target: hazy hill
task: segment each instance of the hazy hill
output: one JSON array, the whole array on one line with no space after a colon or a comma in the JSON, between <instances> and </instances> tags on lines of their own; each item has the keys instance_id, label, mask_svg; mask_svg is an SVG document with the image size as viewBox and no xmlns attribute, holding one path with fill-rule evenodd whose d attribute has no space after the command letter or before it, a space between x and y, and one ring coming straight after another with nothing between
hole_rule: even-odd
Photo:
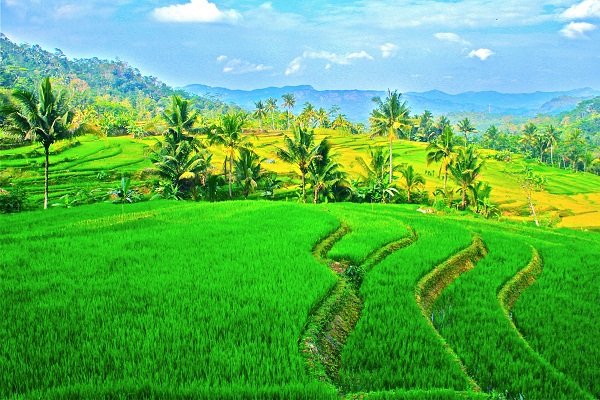
<instances>
[{"instance_id":1,"label":"hazy hill","mask_svg":"<svg viewBox=\"0 0 600 400\"><path fill-rule=\"evenodd\" d=\"M405 92L404 96L414 113L420 113L426 109L436 114L445 114L471 112L481 112L499 115L532 116L539 114L556 114L574 109L579 102L600 95L600 92L589 88L584 88L562 92L542 92L509 94L490 91L449 94L436 90L424 92ZM306 101L318 108L323 107L327 109L334 105L338 105L350 120L365 121L373 107L372 98L376 96L385 96L385 92L372 90L318 90L310 86L272 87L248 91L214 87L198 84L192 84L182 88L191 93L213 97L222 101L234 103L251 110L255 101L272 97L278 99L281 105L281 96L286 93L293 93L297 101L295 112L300 111Z\"/></svg>"}]
</instances>

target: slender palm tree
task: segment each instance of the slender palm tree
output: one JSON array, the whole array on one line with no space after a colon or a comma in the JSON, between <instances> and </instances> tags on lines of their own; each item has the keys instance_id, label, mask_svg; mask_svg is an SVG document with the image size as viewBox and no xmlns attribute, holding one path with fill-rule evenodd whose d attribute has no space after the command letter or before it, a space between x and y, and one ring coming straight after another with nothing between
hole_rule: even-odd
<instances>
[{"instance_id":1,"label":"slender palm tree","mask_svg":"<svg viewBox=\"0 0 600 400\"><path fill-rule=\"evenodd\" d=\"M411 203L411 193L420 186L425 185L425 180L423 176L415 171L412 165L408 165L405 169L401 170L400 172L403 178L402 184L405 188L407 192L407 199L408 203Z\"/></svg>"},{"instance_id":2,"label":"slender palm tree","mask_svg":"<svg viewBox=\"0 0 600 400\"><path fill-rule=\"evenodd\" d=\"M329 113L322 107L316 111L315 116L316 119L319 124L320 127L325 128L323 127L328 127L330 122L329 117Z\"/></svg>"},{"instance_id":3,"label":"slender palm tree","mask_svg":"<svg viewBox=\"0 0 600 400\"><path fill-rule=\"evenodd\" d=\"M190 140L189 134L198 133L199 129L196 126L200 114L192 110L190 101L174 94L171 99L171 106L163 112L162 116L168 125L166 138L173 143L178 143L184 140Z\"/></svg>"},{"instance_id":4,"label":"slender palm tree","mask_svg":"<svg viewBox=\"0 0 600 400\"><path fill-rule=\"evenodd\" d=\"M229 197L232 198L233 170L233 163L236 158L236 153L239 149L250 148L251 144L248 136L243 135L243 129L246 119L246 114L238 112L236 113L229 113L222 116L219 124L210 134L210 139L211 143L220 145L225 148L225 164L229 163L228 179L229 187Z\"/></svg>"},{"instance_id":5,"label":"slender palm tree","mask_svg":"<svg viewBox=\"0 0 600 400\"><path fill-rule=\"evenodd\" d=\"M299 117L299 121L300 119L307 127L314 128L314 124L316 117L316 111L314 107L310 102L306 102L304 105L303 109Z\"/></svg>"},{"instance_id":6,"label":"slender palm tree","mask_svg":"<svg viewBox=\"0 0 600 400\"><path fill-rule=\"evenodd\" d=\"M533 149L535 148L536 137L537 131L537 126L530 122L525 125L523 129L522 134L519 141L524 151L530 155L534 153Z\"/></svg>"},{"instance_id":7,"label":"slender palm tree","mask_svg":"<svg viewBox=\"0 0 600 400\"><path fill-rule=\"evenodd\" d=\"M254 191L258 185L258 183L262 177L263 173L261 166L262 159L253 151L246 148L244 148L239 150L239 156L235 161L235 177L238 183L242 184L244 198L247 198L250 192Z\"/></svg>"},{"instance_id":8,"label":"slender palm tree","mask_svg":"<svg viewBox=\"0 0 600 400\"><path fill-rule=\"evenodd\" d=\"M473 146L472 145L465 148L459 148L456 159L449 165L449 169L456 182L459 186L459 190L462 196L461 205L461 209L465 210L467 206L467 194L476 182L479 175L484 165L484 161L480 159Z\"/></svg>"},{"instance_id":9,"label":"slender palm tree","mask_svg":"<svg viewBox=\"0 0 600 400\"><path fill-rule=\"evenodd\" d=\"M486 200L489 200L492 188L488 183L479 180L476 184L472 185L470 189L472 195L473 201L476 207L476 213L479 213L480 209L480 206L486 204Z\"/></svg>"},{"instance_id":10,"label":"slender palm tree","mask_svg":"<svg viewBox=\"0 0 600 400\"><path fill-rule=\"evenodd\" d=\"M293 93L287 93L283 95L282 94L283 103L283 107L287 108L287 130L291 129L290 128L290 118L291 112L294 107L296 103L296 99Z\"/></svg>"},{"instance_id":11,"label":"slender palm tree","mask_svg":"<svg viewBox=\"0 0 600 400\"><path fill-rule=\"evenodd\" d=\"M499 130L495 125L491 125L485 132L483 136L484 136L485 143L486 141L488 147L495 150L499 150L498 149L497 143L500 135L500 131Z\"/></svg>"},{"instance_id":12,"label":"slender palm tree","mask_svg":"<svg viewBox=\"0 0 600 400\"><path fill-rule=\"evenodd\" d=\"M49 147L56 141L70 136L69 126L73 118L73 114L69 107L65 91L53 92L50 77L45 77L40 83L37 96L34 92L18 89L13 91L12 96L13 102L6 102L1 108L0 113L6 117L7 131L31 140L41 142L44 149L45 158L44 171L44 209L48 209L49 179Z\"/></svg>"},{"instance_id":13,"label":"slender palm tree","mask_svg":"<svg viewBox=\"0 0 600 400\"><path fill-rule=\"evenodd\" d=\"M368 164L362 157L357 157L356 160L361 166L364 172L361 177L361 180L368 185L366 196L372 197L370 199L385 203L386 199L390 199L398 193L397 189L389 182L388 175L389 175L388 166L389 158L383 147L369 148L369 160Z\"/></svg>"},{"instance_id":14,"label":"slender palm tree","mask_svg":"<svg viewBox=\"0 0 600 400\"><path fill-rule=\"evenodd\" d=\"M272 126L272 130L275 130L274 118L274 114L277 109L277 101L275 98L269 97L266 101L266 106L265 104L266 111L270 113L271 114Z\"/></svg>"},{"instance_id":15,"label":"slender palm tree","mask_svg":"<svg viewBox=\"0 0 600 400\"><path fill-rule=\"evenodd\" d=\"M342 165L335 160L335 156L331 154L331 143L325 138L320 144L318 148L318 157L314 158L309 166L308 171L309 171L308 178L313 190L313 203L318 203L319 195L322 191L328 191L332 189L343 182L345 178L345 174L342 170Z\"/></svg>"},{"instance_id":16,"label":"slender palm tree","mask_svg":"<svg viewBox=\"0 0 600 400\"><path fill-rule=\"evenodd\" d=\"M471 121L467 118L464 118L464 119L458 122L457 126L458 130L464 134L465 142L465 146L469 145L468 144L468 135L477 132L476 128L472 125Z\"/></svg>"},{"instance_id":17,"label":"slender palm tree","mask_svg":"<svg viewBox=\"0 0 600 400\"><path fill-rule=\"evenodd\" d=\"M438 179L442 172L444 173L444 184L443 188L445 194L447 189L448 172L448 168L453 159L455 154L454 145L454 134L450 125L446 125L441 136L439 136L435 142L431 142L427 147L427 166L433 162L441 162L440 168L438 174Z\"/></svg>"},{"instance_id":18,"label":"slender palm tree","mask_svg":"<svg viewBox=\"0 0 600 400\"><path fill-rule=\"evenodd\" d=\"M277 153L279 158L283 161L297 166L300 172L301 180L301 185L302 201L306 203L306 174L311 163L316 159L320 157L319 152L320 143L315 145L314 131L297 126L294 130L294 135L292 139L284 135L284 148L278 148Z\"/></svg>"},{"instance_id":19,"label":"slender palm tree","mask_svg":"<svg viewBox=\"0 0 600 400\"><path fill-rule=\"evenodd\" d=\"M554 165L553 159L554 153L554 149L558 143L561 134L559 130L555 127L553 125L549 125L546 130L546 134L547 144L550 147L551 165Z\"/></svg>"},{"instance_id":20,"label":"slender palm tree","mask_svg":"<svg viewBox=\"0 0 600 400\"><path fill-rule=\"evenodd\" d=\"M372 111L369 119L371 126L372 137L377 136L387 136L389 141L389 183L393 182L393 143L394 139L400 136L405 136L404 131L409 127L410 117L410 110L406 103L401 100L401 94L397 91L388 91L388 95L386 99L382 101L380 97L376 97L372 100L376 103L376 108Z\"/></svg>"},{"instance_id":21,"label":"slender palm tree","mask_svg":"<svg viewBox=\"0 0 600 400\"><path fill-rule=\"evenodd\" d=\"M259 122L259 129L262 133L263 129L263 120L267 115L267 110L265 104L261 101L263 100L258 100L260 101L255 102L255 109L253 113L253 115Z\"/></svg>"},{"instance_id":22,"label":"slender palm tree","mask_svg":"<svg viewBox=\"0 0 600 400\"><path fill-rule=\"evenodd\" d=\"M332 124L332 127L334 130L347 128L350 126L350 122L347 120L345 115L343 114L337 114L337 115Z\"/></svg>"}]
</instances>

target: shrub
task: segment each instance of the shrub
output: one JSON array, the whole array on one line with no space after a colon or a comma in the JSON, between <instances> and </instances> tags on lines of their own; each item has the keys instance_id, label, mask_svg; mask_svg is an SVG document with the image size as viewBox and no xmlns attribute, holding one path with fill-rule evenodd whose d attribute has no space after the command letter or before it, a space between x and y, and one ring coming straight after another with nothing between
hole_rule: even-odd
<instances>
[{"instance_id":1,"label":"shrub","mask_svg":"<svg viewBox=\"0 0 600 400\"><path fill-rule=\"evenodd\" d=\"M0 189L0 213L11 213L23 211L26 207L27 201L27 195L25 191L19 186L15 186L10 190L6 190Z\"/></svg>"}]
</instances>

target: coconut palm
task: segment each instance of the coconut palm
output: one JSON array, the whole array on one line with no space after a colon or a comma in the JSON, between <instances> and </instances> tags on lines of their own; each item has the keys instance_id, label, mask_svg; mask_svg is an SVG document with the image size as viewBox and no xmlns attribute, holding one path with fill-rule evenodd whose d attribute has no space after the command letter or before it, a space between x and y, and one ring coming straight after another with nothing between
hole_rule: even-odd
<instances>
[{"instance_id":1,"label":"coconut palm","mask_svg":"<svg viewBox=\"0 0 600 400\"><path fill-rule=\"evenodd\" d=\"M337 114L337 115L332 124L332 128L336 130L338 129L342 129L347 128L350 126L350 122L347 120L345 115L343 114Z\"/></svg>"},{"instance_id":2,"label":"coconut palm","mask_svg":"<svg viewBox=\"0 0 600 400\"><path fill-rule=\"evenodd\" d=\"M292 139L284 135L284 148L278 148L277 153L278 157L283 161L297 166L300 172L301 180L301 191L302 201L306 203L306 176L309 166L315 159L320 158L319 151L320 143L315 145L314 131L299 126L294 129L294 135Z\"/></svg>"},{"instance_id":3,"label":"coconut palm","mask_svg":"<svg viewBox=\"0 0 600 400\"><path fill-rule=\"evenodd\" d=\"M476 129L468 118L464 118L464 119L458 122L457 126L458 130L464 134L465 142L465 146L469 145L468 144L468 135L471 134L475 133L477 131Z\"/></svg>"},{"instance_id":4,"label":"coconut palm","mask_svg":"<svg viewBox=\"0 0 600 400\"><path fill-rule=\"evenodd\" d=\"M49 179L49 147L56 141L70 136L69 126L73 118L73 114L69 107L65 91L53 92L50 78L46 77L40 83L37 96L34 92L18 89L14 90L12 94L14 101L8 102L2 105L0 112L6 119L6 127L7 131L33 141L37 140L43 145L45 157L44 172L44 209L48 209Z\"/></svg>"},{"instance_id":5,"label":"coconut palm","mask_svg":"<svg viewBox=\"0 0 600 400\"><path fill-rule=\"evenodd\" d=\"M400 172L403 178L401 182L405 188L407 193L407 200L409 204L411 201L411 193L416 189L421 186L425 185L425 180L423 176L419 173L415 172L415 171L412 165L408 165L405 169L401 170Z\"/></svg>"},{"instance_id":6,"label":"coconut palm","mask_svg":"<svg viewBox=\"0 0 600 400\"><path fill-rule=\"evenodd\" d=\"M247 198L250 192L255 190L258 185L259 180L262 178L263 172L261 166L262 159L253 151L246 148L244 148L239 150L239 156L235 161L235 177L238 183L242 184L244 198Z\"/></svg>"},{"instance_id":7,"label":"coconut palm","mask_svg":"<svg viewBox=\"0 0 600 400\"><path fill-rule=\"evenodd\" d=\"M430 143L427 147L427 166L433 162L441 162L440 168L438 172L438 179L442 172L444 173L444 184L443 188L445 193L447 188L448 172L448 167L452 161L455 154L453 140L454 142L454 134L450 125L446 125L441 136L438 137L436 141Z\"/></svg>"},{"instance_id":8,"label":"coconut palm","mask_svg":"<svg viewBox=\"0 0 600 400\"><path fill-rule=\"evenodd\" d=\"M184 140L190 140L189 135L196 133L200 130L196 126L200 114L192 110L190 101L174 94L171 99L171 106L162 113L162 116L168 126L166 134L167 139L176 144Z\"/></svg>"},{"instance_id":9,"label":"coconut palm","mask_svg":"<svg viewBox=\"0 0 600 400\"><path fill-rule=\"evenodd\" d=\"M555 148L557 144L561 134L559 130L552 125L549 125L546 129L546 135L547 145L550 147L551 165L554 165L553 159L554 153L554 148Z\"/></svg>"},{"instance_id":10,"label":"coconut palm","mask_svg":"<svg viewBox=\"0 0 600 400\"><path fill-rule=\"evenodd\" d=\"M532 155L534 151L536 141L537 127L536 125L530 122L525 125L523 129L522 134L519 141L524 151L529 154Z\"/></svg>"},{"instance_id":11,"label":"coconut palm","mask_svg":"<svg viewBox=\"0 0 600 400\"><path fill-rule=\"evenodd\" d=\"M262 133L263 129L263 120L267 115L267 110L265 104L260 100L254 103L256 108L255 109L253 113L253 115L259 122L259 129Z\"/></svg>"},{"instance_id":12,"label":"coconut palm","mask_svg":"<svg viewBox=\"0 0 600 400\"><path fill-rule=\"evenodd\" d=\"M323 127L328 127L330 123L329 114L323 107L322 107L317 110L315 114L315 118L319 124L320 127L325 128Z\"/></svg>"},{"instance_id":13,"label":"coconut palm","mask_svg":"<svg viewBox=\"0 0 600 400\"><path fill-rule=\"evenodd\" d=\"M296 99L293 93L287 93L283 95L282 94L283 103L283 107L287 108L287 130L291 129L290 128L290 118L291 112L294 107L296 103Z\"/></svg>"},{"instance_id":14,"label":"coconut palm","mask_svg":"<svg viewBox=\"0 0 600 400\"><path fill-rule=\"evenodd\" d=\"M369 197L373 200L385 203L386 199L390 199L398 193L397 189L389 182L388 175L389 174L388 167L389 158L382 147L369 148L369 160L368 164L362 157L357 157L356 160L361 166L364 172L360 179L368 185L367 191L361 194L361 197Z\"/></svg>"},{"instance_id":15,"label":"coconut palm","mask_svg":"<svg viewBox=\"0 0 600 400\"><path fill-rule=\"evenodd\" d=\"M310 102L306 102L300 115L299 114L298 120L302 122L305 126L309 127L314 128L314 123L316 119L316 111L314 107Z\"/></svg>"},{"instance_id":16,"label":"coconut palm","mask_svg":"<svg viewBox=\"0 0 600 400\"><path fill-rule=\"evenodd\" d=\"M389 183L391 184L393 180L393 140L401 135L405 136L404 132L410 125L410 110L406 103L401 100L401 94L396 91L388 91L388 97L384 100L376 96L373 100L376 104L376 108L372 111L369 119L372 133L371 137L380 136L387 136L389 141Z\"/></svg>"},{"instance_id":17,"label":"coconut palm","mask_svg":"<svg viewBox=\"0 0 600 400\"><path fill-rule=\"evenodd\" d=\"M455 181L459 186L459 190L462 196L461 205L461 209L465 210L467 206L467 193L474 185L484 165L484 161L480 159L473 146L472 145L465 148L459 148L455 160L449 165L449 169Z\"/></svg>"},{"instance_id":18,"label":"coconut palm","mask_svg":"<svg viewBox=\"0 0 600 400\"><path fill-rule=\"evenodd\" d=\"M330 191L335 188L336 185L342 184L345 178L345 174L341 169L341 164L335 161L335 157L331 154L331 143L325 138L320 144L318 148L318 157L314 158L309 166L308 171L309 171L308 178L313 190L313 203L318 203L319 195L322 191Z\"/></svg>"},{"instance_id":19,"label":"coconut palm","mask_svg":"<svg viewBox=\"0 0 600 400\"><path fill-rule=\"evenodd\" d=\"M492 187L486 182L479 181L470 188L473 200L476 207L476 213L480 213L480 206L484 205L488 205L489 202L485 202L489 199Z\"/></svg>"},{"instance_id":20,"label":"coconut palm","mask_svg":"<svg viewBox=\"0 0 600 400\"><path fill-rule=\"evenodd\" d=\"M219 125L211 132L209 136L211 143L220 145L225 148L225 169L228 161L229 165L228 178L229 188L229 197L232 198L233 170L233 163L236 158L236 153L239 149L250 148L251 144L248 136L243 135L243 129L246 119L246 114L238 112L236 113L229 113L221 116Z\"/></svg>"},{"instance_id":21,"label":"coconut palm","mask_svg":"<svg viewBox=\"0 0 600 400\"><path fill-rule=\"evenodd\" d=\"M272 130L275 130L274 115L275 111L277 111L277 101L275 98L269 97L266 101L265 107L266 111L270 113L271 114L272 126Z\"/></svg>"},{"instance_id":22,"label":"coconut palm","mask_svg":"<svg viewBox=\"0 0 600 400\"><path fill-rule=\"evenodd\" d=\"M176 187L183 192L190 190L194 190L197 184L205 185L206 177L211 168L211 163L212 155L205 151L201 150L194 141L184 140L178 143L173 143L169 141L159 142L153 151L151 158L158 171L159 176L169 181L172 187Z\"/></svg>"}]
</instances>

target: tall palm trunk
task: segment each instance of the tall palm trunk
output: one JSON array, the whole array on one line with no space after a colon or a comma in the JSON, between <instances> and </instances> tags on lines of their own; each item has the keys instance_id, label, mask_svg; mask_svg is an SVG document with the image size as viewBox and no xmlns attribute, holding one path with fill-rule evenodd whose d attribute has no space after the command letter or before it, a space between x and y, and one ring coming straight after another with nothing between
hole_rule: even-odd
<instances>
[{"instance_id":1,"label":"tall palm trunk","mask_svg":"<svg viewBox=\"0 0 600 400\"><path fill-rule=\"evenodd\" d=\"M232 172L233 164L232 166L233 160L232 162L233 157L231 155L229 158L229 197L232 198L232 181L233 179Z\"/></svg>"},{"instance_id":2,"label":"tall palm trunk","mask_svg":"<svg viewBox=\"0 0 600 400\"><path fill-rule=\"evenodd\" d=\"M48 209L48 204L49 182L49 146L44 145L45 155L44 177L44 209Z\"/></svg>"},{"instance_id":3,"label":"tall palm trunk","mask_svg":"<svg viewBox=\"0 0 600 400\"><path fill-rule=\"evenodd\" d=\"M305 174L307 174L303 171L301 171L302 185L302 199L303 203L306 203L305 183Z\"/></svg>"},{"instance_id":4,"label":"tall palm trunk","mask_svg":"<svg viewBox=\"0 0 600 400\"><path fill-rule=\"evenodd\" d=\"M551 159L551 165L554 166L553 159L553 145L552 143L550 147Z\"/></svg>"},{"instance_id":5,"label":"tall palm trunk","mask_svg":"<svg viewBox=\"0 0 600 400\"><path fill-rule=\"evenodd\" d=\"M271 114L272 120L272 128L273 132L275 130L274 119L274 113L272 110Z\"/></svg>"},{"instance_id":6,"label":"tall palm trunk","mask_svg":"<svg viewBox=\"0 0 600 400\"><path fill-rule=\"evenodd\" d=\"M317 204L319 191L319 185L315 185L314 191L313 202L315 204Z\"/></svg>"},{"instance_id":7,"label":"tall palm trunk","mask_svg":"<svg viewBox=\"0 0 600 400\"><path fill-rule=\"evenodd\" d=\"M389 144L389 183L391 184L393 181L393 143L392 138L390 135Z\"/></svg>"},{"instance_id":8,"label":"tall palm trunk","mask_svg":"<svg viewBox=\"0 0 600 400\"><path fill-rule=\"evenodd\" d=\"M290 128L290 111L288 108L287 117L287 130L291 129Z\"/></svg>"},{"instance_id":9,"label":"tall palm trunk","mask_svg":"<svg viewBox=\"0 0 600 400\"><path fill-rule=\"evenodd\" d=\"M463 186L462 191L462 196L461 209L464 210L466 209L467 202L466 195L467 192L466 187Z\"/></svg>"}]
</instances>

